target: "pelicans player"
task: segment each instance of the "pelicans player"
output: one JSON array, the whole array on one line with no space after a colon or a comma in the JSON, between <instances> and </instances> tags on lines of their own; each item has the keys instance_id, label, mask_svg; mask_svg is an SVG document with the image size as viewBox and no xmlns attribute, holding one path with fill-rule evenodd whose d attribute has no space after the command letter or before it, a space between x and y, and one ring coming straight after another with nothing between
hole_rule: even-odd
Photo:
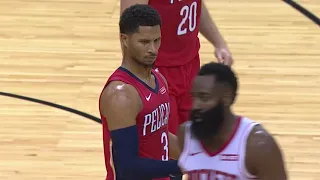
<instances>
[{"instance_id":1,"label":"pelicans player","mask_svg":"<svg viewBox=\"0 0 320 180\"><path fill-rule=\"evenodd\" d=\"M168 125L170 110L170 105L167 85L165 80L162 75L152 69L156 59L161 42L161 19L157 11L150 6L146 5L135 5L126 9L121 16L119 24L120 28L122 48L124 57L121 66L115 70L108 80L102 91L99 102L100 108L99 108L103 126L103 134L105 161L107 172L106 180L150 180L154 179L161 180L167 180L172 175L182 175L176 160L169 160L170 157L178 157L179 152L175 152L171 149L178 149L178 143L174 136L168 132Z\"/></svg>"},{"instance_id":2,"label":"pelicans player","mask_svg":"<svg viewBox=\"0 0 320 180\"><path fill-rule=\"evenodd\" d=\"M248 118L235 115L230 108L236 98L238 84L235 75L229 67L218 63L210 63L202 66L195 80L191 91L193 96L193 107L191 115L191 121L182 125L178 136L180 145L183 149L179 162L180 168L187 174L189 180L210 180L214 179L243 180L255 179L264 180L286 180L287 178L285 167L280 149L271 135L258 123Z\"/></svg>"}]
</instances>

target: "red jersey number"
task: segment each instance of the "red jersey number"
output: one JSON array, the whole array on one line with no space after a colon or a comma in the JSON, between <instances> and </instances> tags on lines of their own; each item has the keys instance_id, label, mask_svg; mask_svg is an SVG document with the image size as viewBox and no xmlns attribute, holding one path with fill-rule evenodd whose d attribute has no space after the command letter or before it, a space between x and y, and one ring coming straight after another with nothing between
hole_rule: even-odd
<instances>
[{"instance_id":1,"label":"red jersey number","mask_svg":"<svg viewBox=\"0 0 320 180\"><path fill-rule=\"evenodd\" d=\"M197 2L193 2L190 6L186 5L181 8L180 12L180 16L182 16L182 19L178 27L177 31L177 35L183 35L187 33L188 32L192 32L196 29L197 19L197 6L198 6ZM185 24L188 24L188 26L185 26Z\"/></svg>"},{"instance_id":2,"label":"red jersey number","mask_svg":"<svg viewBox=\"0 0 320 180\"><path fill-rule=\"evenodd\" d=\"M168 161L169 157L168 159L169 155L168 140L168 136L166 132L163 132L161 136L161 143L163 146L163 150L162 161Z\"/></svg>"}]
</instances>

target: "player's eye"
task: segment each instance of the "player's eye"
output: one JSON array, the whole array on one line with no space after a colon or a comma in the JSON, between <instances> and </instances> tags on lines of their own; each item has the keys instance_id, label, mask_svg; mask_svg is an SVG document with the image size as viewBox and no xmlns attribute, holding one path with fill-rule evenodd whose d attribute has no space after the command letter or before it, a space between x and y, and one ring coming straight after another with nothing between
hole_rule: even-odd
<instances>
[{"instance_id":1,"label":"player's eye","mask_svg":"<svg viewBox=\"0 0 320 180\"><path fill-rule=\"evenodd\" d=\"M155 42L159 42L160 40L160 38L158 38L153 41Z\"/></svg>"},{"instance_id":2,"label":"player's eye","mask_svg":"<svg viewBox=\"0 0 320 180\"><path fill-rule=\"evenodd\" d=\"M205 96L199 96L199 99L204 102L207 102L209 99L209 97Z\"/></svg>"},{"instance_id":3,"label":"player's eye","mask_svg":"<svg viewBox=\"0 0 320 180\"><path fill-rule=\"evenodd\" d=\"M147 40L141 40L139 41L143 44L148 44L150 42Z\"/></svg>"}]
</instances>

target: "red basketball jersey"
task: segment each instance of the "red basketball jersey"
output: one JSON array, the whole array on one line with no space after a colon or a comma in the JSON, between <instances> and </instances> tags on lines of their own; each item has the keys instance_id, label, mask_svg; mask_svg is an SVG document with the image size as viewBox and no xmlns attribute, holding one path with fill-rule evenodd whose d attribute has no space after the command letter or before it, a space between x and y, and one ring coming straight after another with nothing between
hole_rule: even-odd
<instances>
[{"instance_id":1,"label":"red basketball jersey","mask_svg":"<svg viewBox=\"0 0 320 180\"><path fill-rule=\"evenodd\" d=\"M162 37L161 44L156 62L156 66L174 66L183 65L194 59L199 52L200 44L198 36L200 19L201 11L201 0L149 0L149 4L158 11L161 16L162 22L162 26L161 31Z\"/></svg>"},{"instance_id":2,"label":"red basketball jersey","mask_svg":"<svg viewBox=\"0 0 320 180\"><path fill-rule=\"evenodd\" d=\"M152 88L142 81L128 70L120 67L110 76L104 88L112 81L121 81L127 84L134 86L140 95L143 104L143 108L136 118L136 124L138 129L139 147L139 153L140 157L143 157L166 161L169 159L169 148L168 127L168 123L170 110L169 97L164 79L156 71L152 70L152 74L155 76L156 88ZM106 119L100 112L103 128L103 135L104 147L105 161L107 172L106 180L116 180L116 174L113 163L112 154L112 143ZM168 180L171 178L163 178L160 180Z\"/></svg>"}]
</instances>

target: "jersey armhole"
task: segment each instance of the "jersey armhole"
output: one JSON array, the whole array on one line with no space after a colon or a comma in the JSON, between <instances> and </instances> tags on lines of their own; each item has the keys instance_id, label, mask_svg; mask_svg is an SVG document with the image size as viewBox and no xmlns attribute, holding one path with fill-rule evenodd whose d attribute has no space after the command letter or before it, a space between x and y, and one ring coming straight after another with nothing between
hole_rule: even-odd
<instances>
[{"instance_id":1,"label":"jersey armhole","mask_svg":"<svg viewBox=\"0 0 320 180\"><path fill-rule=\"evenodd\" d=\"M249 124L248 124L241 136L240 141L241 144L239 150L240 157L238 166L240 173L249 179L257 179L257 177L256 176L251 174L248 170L246 166L246 154L247 142L248 138L251 133L253 129L256 125L259 125L259 123L253 122Z\"/></svg>"}]
</instances>

